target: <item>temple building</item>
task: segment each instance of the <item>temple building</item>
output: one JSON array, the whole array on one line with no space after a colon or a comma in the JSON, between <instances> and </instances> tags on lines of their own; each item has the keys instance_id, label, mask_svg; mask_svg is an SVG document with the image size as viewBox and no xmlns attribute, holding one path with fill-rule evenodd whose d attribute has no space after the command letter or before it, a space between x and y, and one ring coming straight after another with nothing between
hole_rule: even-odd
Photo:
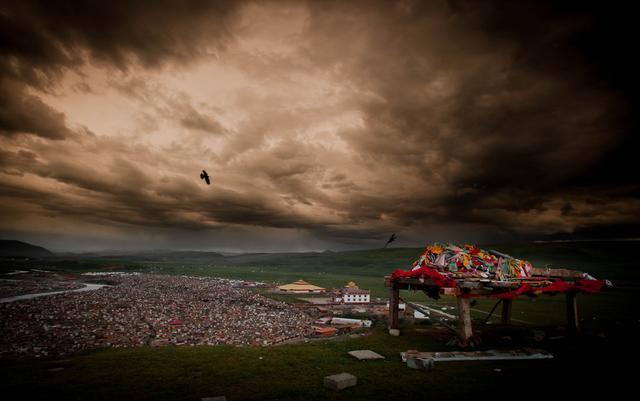
<instances>
[{"instance_id":1,"label":"temple building","mask_svg":"<svg viewBox=\"0 0 640 401\"><path fill-rule=\"evenodd\" d=\"M332 293L332 301L336 303L354 304L355 303L370 303L370 291L361 289L352 281L347 283L344 288L334 290Z\"/></svg>"},{"instance_id":2,"label":"temple building","mask_svg":"<svg viewBox=\"0 0 640 401\"><path fill-rule=\"evenodd\" d=\"M283 285L278 287L279 291L294 293L324 293L327 289L317 286L313 285L302 280L299 280L292 283Z\"/></svg>"}]
</instances>

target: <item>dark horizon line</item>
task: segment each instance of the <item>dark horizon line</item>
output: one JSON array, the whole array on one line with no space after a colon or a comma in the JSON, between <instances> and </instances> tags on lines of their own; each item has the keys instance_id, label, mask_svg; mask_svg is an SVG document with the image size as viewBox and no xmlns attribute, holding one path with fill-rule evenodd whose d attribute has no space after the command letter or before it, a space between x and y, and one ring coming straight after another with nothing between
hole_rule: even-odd
<instances>
[{"instance_id":1,"label":"dark horizon line","mask_svg":"<svg viewBox=\"0 0 640 401\"><path fill-rule=\"evenodd\" d=\"M258 251L228 251L205 249L165 248L144 248L127 250L119 249L107 249L92 251L53 251L43 246L24 241L4 239L0 239L0 241L16 241L43 248L53 254L49 257L93 255L96 256L123 256L140 254L141 253L152 253L156 254L169 253L215 253L224 256L236 256L258 254L286 254L325 253L329 252L336 253L354 252L375 251L387 251L402 249L420 249L427 245L415 246L404 246L369 248L358 248L338 250L330 249L296 251L298 250ZM525 243L540 244L567 243L587 243L610 242L633 242L640 241L640 238L635 237L623 238L602 238L580 239L560 239L538 240L519 240L507 242L485 242L473 244L482 247L487 246L521 244ZM454 243L449 241L440 242L445 244Z\"/></svg>"}]
</instances>

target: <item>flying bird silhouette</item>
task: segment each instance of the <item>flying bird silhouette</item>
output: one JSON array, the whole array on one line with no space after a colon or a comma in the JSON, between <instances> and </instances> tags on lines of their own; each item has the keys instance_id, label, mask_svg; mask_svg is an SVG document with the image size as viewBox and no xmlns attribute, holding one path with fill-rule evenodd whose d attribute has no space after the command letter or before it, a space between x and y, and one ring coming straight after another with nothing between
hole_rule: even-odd
<instances>
[{"instance_id":1,"label":"flying bird silhouette","mask_svg":"<svg viewBox=\"0 0 640 401\"><path fill-rule=\"evenodd\" d=\"M202 170L202 173L200 174L200 178L206 182L208 186L209 184L210 186L210 180L209 176L205 170Z\"/></svg>"},{"instance_id":2,"label":"flying bird silhouette","mask_svg":"<svg viewBox=\"0 0 640 401\"><path fill-rule=\"evenodd\" d=\"M384 246L383 249L387 247L387 245L394 241L395 241L396 237L395 233L393 233Z\"/></svg>"}]
</instances>

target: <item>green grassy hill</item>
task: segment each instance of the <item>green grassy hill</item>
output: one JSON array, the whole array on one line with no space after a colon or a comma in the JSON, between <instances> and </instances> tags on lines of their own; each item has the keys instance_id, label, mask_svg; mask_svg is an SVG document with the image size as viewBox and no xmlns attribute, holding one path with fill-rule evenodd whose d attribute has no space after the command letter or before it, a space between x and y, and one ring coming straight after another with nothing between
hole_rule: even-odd
<instances>
[{"instance_id":1,"label":"green grassy hill","mask_svg":"<svg viewBox=\"0 0 640 401\"><path fill-rule=\"evenodd\" d=\"M591 398L608 394L614 383L617 390L632 385L631 370L624 368L624 360L632 360L637 353L635 341L639 332L640 313L634 305L640 290L636 242L602 243L541 243L484 245L518 257L531 260L535 265L574 268L614 281L614 289L595 296L578 296L579 314L585 336L579 340L551 339L563 332L565 309L564 296L516 299L513 316L516 334L505 333L496 325L482 326L481 322L495 303L494 299L479 299L473 310L474 326L486 339L480 348L528 346L542 347L555 353L556 359L549 361L452 363L439 365L430 373L408 369L400 361L398 353L408 349L439 351L452 349L445 344L451 333L436 325L421 325L404 331L401 337L389 337L381 321L371 336L265 348L205 347L175 347L96 350L54 360L3 361L0 367L1 391L12 399L41 399L88 400L198 400L202 397L226 395L228 400L357 400L468 399L476 398L513 399L545 398L550 394L574 399ZM392 248L383 250L314 253L256 254L231 256L190 254L172 258L169 253L154 255L63 259L23 263L25 267L35 267L67 272L125 270L149 273L200 275L265 281L290 282L301 278L329 289L353 280L380 298L388 295L382 279L396 268L409 268L423 249ZM322 387L322 377L345 371L356 374L360 383L357 387L336 393ZM347 350L370 349L385 355L385 361L360 362L347 356ZM402 291L403 297L438 307L455 305L453 298L444 297L436 302L423 294ZM547 331L547 339L541 343L526 340L534 329ZM17 267L12 261L5 269ZM503 341L505 334L514 340Z\"/></svg>"}]
</instances>

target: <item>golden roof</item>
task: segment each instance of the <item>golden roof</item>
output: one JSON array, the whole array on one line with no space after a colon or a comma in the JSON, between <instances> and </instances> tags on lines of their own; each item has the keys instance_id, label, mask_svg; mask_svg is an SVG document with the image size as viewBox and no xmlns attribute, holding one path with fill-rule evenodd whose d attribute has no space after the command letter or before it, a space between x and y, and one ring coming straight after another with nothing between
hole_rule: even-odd
<instances>
[{"instance_id":1,"label":"golden roof","mask_svg":"<svg viewBox=\"0 0 640 401\"><path fill-rule=\"evenodd\" d=\"M345 285L345 288L359 288L355 282L351 281Z\"/></svg>"},{"instance_id":2,"label":"golden roof","mask_svg":"<svg viewBox=\"0 0 640 401\"><path fill-rule=\"evenodd\" d=\"M284 290L325 290L325 288L313 285L306 282L302 280L299 280L292 283L283 285L278 287L279 289Z\"/></svg>"}]
</instances>

